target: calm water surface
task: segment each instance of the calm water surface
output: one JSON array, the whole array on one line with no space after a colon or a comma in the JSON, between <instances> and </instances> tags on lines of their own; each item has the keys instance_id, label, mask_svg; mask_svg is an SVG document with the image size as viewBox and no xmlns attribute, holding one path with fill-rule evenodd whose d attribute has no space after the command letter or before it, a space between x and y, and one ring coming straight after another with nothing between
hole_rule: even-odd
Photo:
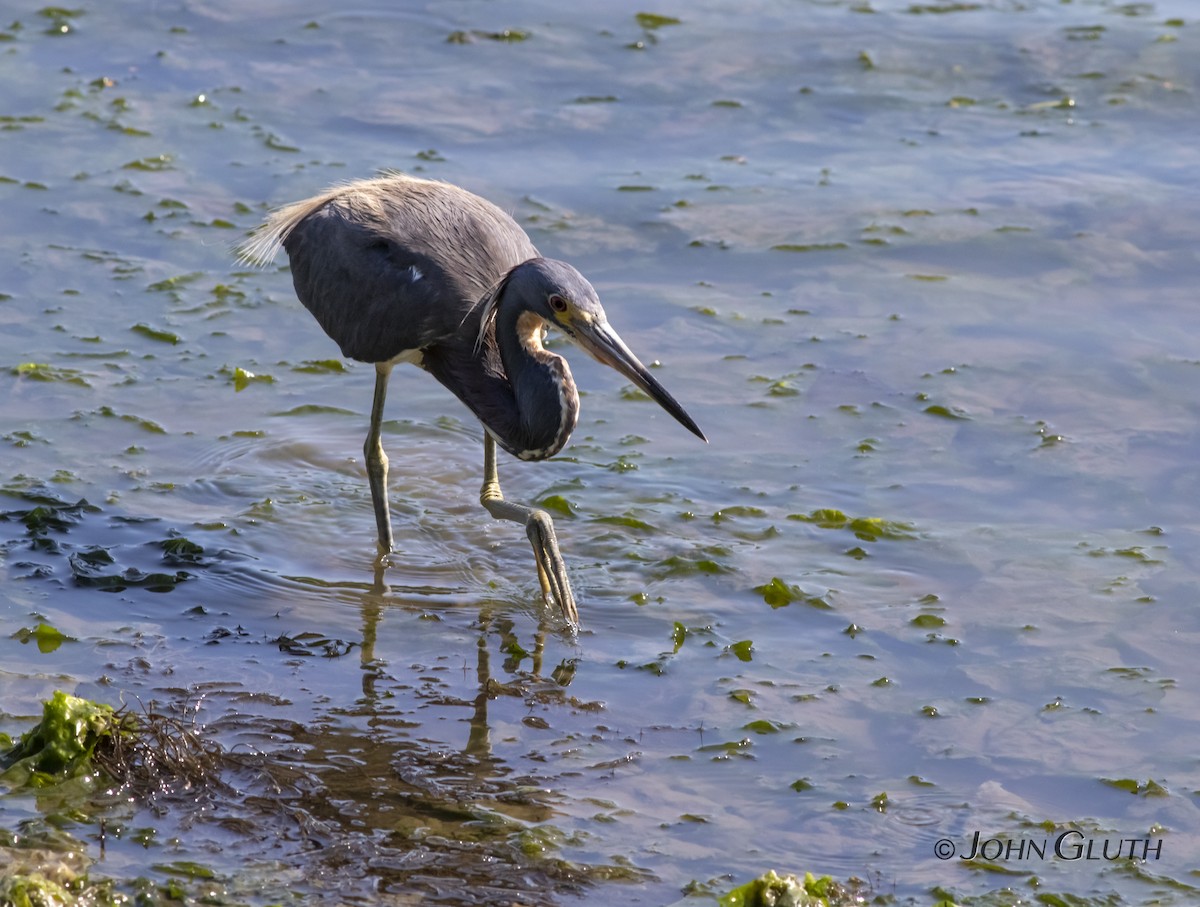
<instances>
[{"instance_id":1,"label":"calm water surface","mask_svg":"<svg viewBox=\"0 0 1200 907\"><path fill-rule=\"evenodd\" d=\"M1197 802L1200 393L1200 108L1200 21L1191 2L804 2L605 4L585 10L544 3L222 2L10 7L0 18L0 394L0 567L0 729L21 732L54 689L175 710L247 762L230 762L223 791L85 808L11 793L0 799L0 827L30 843L83 851L92 877L174 879L230 902L669 903L775 870L863 877L878 895L928 904L937 885L966 902L1007 903L1049 892L1102 904L1195 903L1200 852ZM521 527L491 522L478 506L481 435L469 412L414 368L394 374L385 435L398 551L387 571L373 571L374 527L360 453L374 372L341 359L294 297L285 265L246 271L228 250L273 207L388 166L461 183L512 211L544 253L572 261L597 285L613 323L708 433L705 447L595 362L572 358L584 405L573 445L548 464L501 463L506 495L553 506L585 626L575 640L544 620ZM974 835L1039 845L1073 829L1088 839L1162 842L1149 860L1078 860L1020 852L964 863ZM44 621L73 639L45 653L20 632ZM48 523L21 517L39 503L55 511Z\"/></svg>"}]
</instances>

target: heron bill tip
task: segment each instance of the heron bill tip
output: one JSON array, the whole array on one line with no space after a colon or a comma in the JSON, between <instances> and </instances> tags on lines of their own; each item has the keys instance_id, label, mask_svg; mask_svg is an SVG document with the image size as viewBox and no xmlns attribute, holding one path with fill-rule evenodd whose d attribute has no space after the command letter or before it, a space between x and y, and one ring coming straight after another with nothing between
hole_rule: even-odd
<instances>
[{"instance_id":1,"label":"heron bill tip","mask_svg":"<svg viewBox=\"0 0 1200 907\"><path fill-rule=\"evenodd\" d=\"M592 322L584 325L577 322L572 325L574 332L571 337L595 359L617 371L630 380L684 427L707 444L708 439L695 422L675 399L653 376L606 322Z\"/></svg>"}]
</instances>

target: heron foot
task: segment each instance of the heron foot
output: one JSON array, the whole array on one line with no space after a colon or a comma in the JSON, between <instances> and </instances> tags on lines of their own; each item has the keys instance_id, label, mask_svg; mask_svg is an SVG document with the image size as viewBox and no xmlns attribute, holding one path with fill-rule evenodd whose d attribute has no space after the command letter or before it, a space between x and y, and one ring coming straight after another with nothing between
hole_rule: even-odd
<instances>
[{"instance_id":1,"label":"heron foot","mask_svg":"<svg viewBox=\"0 0 1200 907\"><path fill-rule=\"evenodd\" d=\"M392 551L393 544L393 536L390 518L387 483L389 462L380 442L378 435L371 435L364 448L368 478L377 525L379 558L383 558Z\"/></svg>"},{"instance_id":2,"label":"heron foot","mask_svg":"<svg viewBox=\"0 0 1200 907\"><path fill-rule=\"evenodd\" d=\"M575 627L579 624L578 612L564 562L560 552L551 517L543 510L532 510L529 515L526 524L526 533L533 549L543 596L548 607L558 607L566 620Z\"/></svg>"},{"instance_id":3,"label":"heron foot","mask_svg":"<svg viewBox=\"0 0 1200 907\"><path fill-rule=\"evenodd\" d=\"M367 465L368 479L371 490L377 526L378 554L379 559L383 559L393 550L394 540L390 517L390 509L387 494L387 471L388 462L386 456L382 456L382 461L369 459Z\"/></svg>"}]
</instances>

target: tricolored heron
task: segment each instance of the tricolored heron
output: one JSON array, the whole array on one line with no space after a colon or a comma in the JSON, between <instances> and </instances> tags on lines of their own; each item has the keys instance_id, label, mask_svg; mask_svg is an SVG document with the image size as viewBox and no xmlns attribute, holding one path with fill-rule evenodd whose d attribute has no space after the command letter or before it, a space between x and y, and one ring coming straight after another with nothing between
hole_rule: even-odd
<instances>
[{"instance_id":1,"label":"tricolored heron","mask_svg":"<svg viewBox=\"0 0 1200 907\"><path fill-rule=\"evenodd\" d=\"M542 347L547 325L555 327L592 356L625 376L695 435L706 440L696 424L641 363L610 326L594 288L573 266L541 257L523 229L497 206L455 185L393 173L345 184L276 211L238 250L246 262L265 266L283 246L288 253L296 295L347 357L376 365L375 392L364 450L382 557L393 549L387 490L388 459L381 444L381 426L389 375L395 363L410 362L429 372L469 407L484 426L484 479L479 500L494 518L523 522L535 555L543 598L574 625L579 617L550 516L545 511L503 500L498 480L495 444L522 460L544 460L563 449L578 421L579 396L566 360Z\"/></svg>"}]
</instances>

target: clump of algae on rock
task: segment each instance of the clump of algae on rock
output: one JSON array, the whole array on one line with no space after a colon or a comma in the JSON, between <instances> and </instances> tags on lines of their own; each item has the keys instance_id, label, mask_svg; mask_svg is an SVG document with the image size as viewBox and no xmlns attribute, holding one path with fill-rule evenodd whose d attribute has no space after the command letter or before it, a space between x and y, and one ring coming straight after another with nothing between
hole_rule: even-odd
<instances>
[{"instance_id":1,"label":"clump of algae on rock","mask_svg":"<svg viewBox=\"0 0 1200 907\"><path fill-rule=\"evenodd\" d=\"M92 758L98 745L118 735L133 731L126 717L109 706L56 691L50 700L44 703L42 720L32 729L23 735L18 743L0 756L0 779L14 786L41 786L77 772L90 770Z\"/></svg>"},{"instance_id":2,"label":"clump of algae on rock","mask_svg":"<svg viewBox=\"0 0 1200 907\"><path fill-rule=\"evenodd\" d=\"M96 770L93 761L98 747L105 747L121 736L134 731L129 717L106 705L59 692L43 704L43 719L14 745L6 736L0 734L0 785L12 792L24 790L42 791L65 780L88 775ZM89 886L86 876L89 861L81 851L40 846L30 847L21 835L0 834L0 905L15 907L54 907L81 902L81 893L89 893L88 903L111 903L107 886Z\"/></svg>"},{"instance_id":3,"label":"clump of algae on rock","mask_svg":"<svg viewBox=\"0 0 1200 907\"><path fill-rule=\"evenodd\" d=\"M779 875L773 869L763 875L731 891L719 899L719 907L845 907L864 903L861 893L854 887L848 887L838 883L829 876L816 877L811 873L806 873L803 878L793 875Z\"/></svg>"}]
</instances>

